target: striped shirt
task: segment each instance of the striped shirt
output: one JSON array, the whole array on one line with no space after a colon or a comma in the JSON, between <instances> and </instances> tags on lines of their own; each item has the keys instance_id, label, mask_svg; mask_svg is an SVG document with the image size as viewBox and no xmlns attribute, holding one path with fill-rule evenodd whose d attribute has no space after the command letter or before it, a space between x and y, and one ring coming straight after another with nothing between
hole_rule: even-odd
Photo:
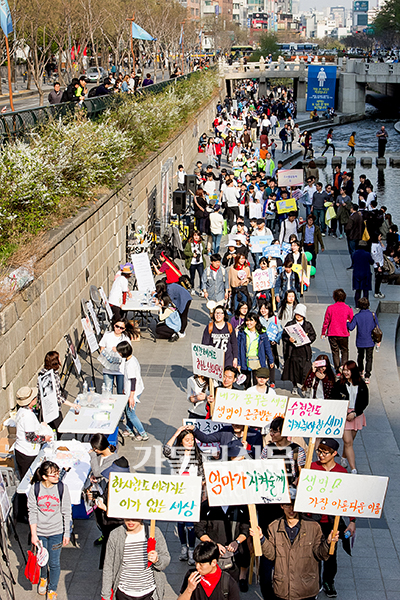
<instances>
[{"instance_id":1,"label":"striped shirt","mask_svg":"<svg viewBox=\"0 0 400 600\"><path fill-rule=\"evenodd\" d=\"M135 534L128 533L126 537L123 558L122 568L118 588L124 593L129 596L140 597L150 593L155 590L156 587L152 568L147 566L148 557L147 554L147 540L145 534L144 527L142 530Z\"/></svg>"}]
</instances>

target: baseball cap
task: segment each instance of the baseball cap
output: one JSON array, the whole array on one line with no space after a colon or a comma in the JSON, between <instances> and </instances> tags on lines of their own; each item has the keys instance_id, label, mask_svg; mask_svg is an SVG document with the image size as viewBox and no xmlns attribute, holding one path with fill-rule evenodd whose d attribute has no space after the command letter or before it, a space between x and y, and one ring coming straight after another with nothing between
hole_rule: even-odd
<instances>
[{"instance_id":1,"label":"baseball cap","mask_svg":"<svg viewBox=\"0 0 400 600\"><path fill-rule=\"evenodd\" d=\"M339 448L339 444L335 439L331 438L325 438L320 441L319 445L323 445L328 447L337 452Z\"/></svg>"}]
</instances>

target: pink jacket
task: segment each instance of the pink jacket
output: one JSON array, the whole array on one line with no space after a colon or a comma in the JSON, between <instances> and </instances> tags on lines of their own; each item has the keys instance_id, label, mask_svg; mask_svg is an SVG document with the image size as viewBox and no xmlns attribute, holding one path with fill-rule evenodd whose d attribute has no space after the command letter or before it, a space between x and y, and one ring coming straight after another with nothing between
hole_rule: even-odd
<instances>
[{"instance_id":1,"label":"pink jacket","mask_svg":"<svg viewBox=\"0 0 400 600\"><path fill-rule=\"evenodd\" d=\"M345 337L349 337L349 332L347 328L347 321L351 321L353 318L353 310L343 302L335 302L334 304L329 306L326 311L322 328L322 335Z\"/></svg>"}]
</instances>

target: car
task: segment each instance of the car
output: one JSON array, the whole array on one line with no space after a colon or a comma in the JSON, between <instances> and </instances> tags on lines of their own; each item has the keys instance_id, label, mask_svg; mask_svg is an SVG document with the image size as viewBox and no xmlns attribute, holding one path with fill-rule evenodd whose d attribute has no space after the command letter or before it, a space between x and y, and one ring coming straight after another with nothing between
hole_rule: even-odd
<instances>
[{"instance_id":1,"label":"car","mask_svg":"<svg viewBox=\"0 0 400 600\"><path fill-rule=\"evenodd\" d=\"M108 75L107 71L104 68L100 67L99 68L95 67L90 67L83 76L86 77L88 83L96 83L98 82L100 84L104 82L104 80Z\"/></svg>"}]
</instances>

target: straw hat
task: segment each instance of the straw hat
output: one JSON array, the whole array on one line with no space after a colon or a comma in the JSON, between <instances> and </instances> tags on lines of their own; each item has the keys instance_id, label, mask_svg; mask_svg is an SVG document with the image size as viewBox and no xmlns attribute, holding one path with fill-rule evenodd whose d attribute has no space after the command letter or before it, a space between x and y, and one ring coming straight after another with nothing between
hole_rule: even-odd
<instances>
[{"instance_id":1,"label":"straw hat","mask_svg":"<svg viewBox=\"0 0 400 600\"><path fill-rule=\"evenodd\" d=\"M31 403L31 401L37 397L37 389L29 387L30 386L24 386L19 389L16 394L16 401L18 405L22 407L27 406Z\"/></svg>"}]
</instances>

